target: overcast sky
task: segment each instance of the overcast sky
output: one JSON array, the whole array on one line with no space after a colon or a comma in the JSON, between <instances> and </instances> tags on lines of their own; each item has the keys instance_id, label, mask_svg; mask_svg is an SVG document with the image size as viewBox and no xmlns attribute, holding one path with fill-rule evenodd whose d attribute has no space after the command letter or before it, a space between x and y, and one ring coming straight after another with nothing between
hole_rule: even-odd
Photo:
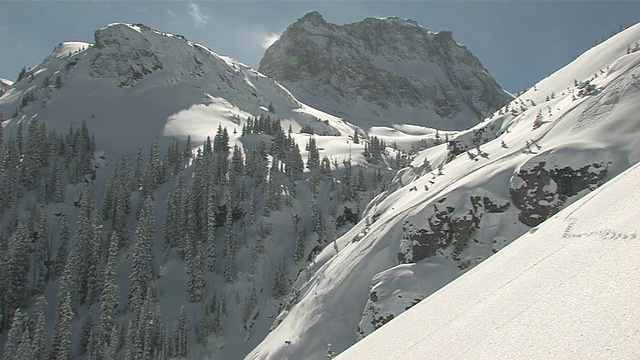
<instances>
[{"instance_id":1,"label":"overcast sky","mask_svg":"<svg viewBox=\"0 0 640 360\"><path fill-rule=\"evenodd\" d=\"M191 40L202 44L221 54L233 57L253 67L257 68L266 47L289 25L309 11L318 10L328 22L340 24L356 22L367 17L395 16L412 19L433 31L451 30L456 41L468 47L503 87L514 92L531 85L555 71L589 48L595 41L608 36L622 24L633 24L640 21L640 1L586 1L372 1L213 1L201 2L179 1L16 1L0 0L0 76L14 81L21 67L35 65L60 42L75 40L93 42L93 34L96 29L113 22L130 22L141 23L162 31L184 35Z\"/></svg>"}]
</instances>

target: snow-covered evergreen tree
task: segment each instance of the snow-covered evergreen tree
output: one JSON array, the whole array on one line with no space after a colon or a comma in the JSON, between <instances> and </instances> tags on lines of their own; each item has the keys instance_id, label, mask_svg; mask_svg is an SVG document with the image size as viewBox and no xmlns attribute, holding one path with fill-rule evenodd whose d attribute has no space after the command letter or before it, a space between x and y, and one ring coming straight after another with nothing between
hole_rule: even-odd
<instances>
[{"instance_id":1,"label":"snow-covered evergreen tree","mask_svg":"<svg viewBox=\"0 0 640 360\"><path fill-rule=\"evenodd\" d=\"M147 198L144 206L141 212L136 232L136 238L133 259L133 269L130 277L131 281L131 286L129 292L129 299L131 300L135 292L142 294L146 293L147 289L151 284L154 272L152 245L154 234L154 214L153 203L151 199Z\"/></svg>"},{"instance_id":2,"label":"snow-covered evergreen tree","mask_svg":"<svg viewBox=\"0 0 640 360\"><path fill-rule=\"evenodd\" d=\"M72 333L71 322L74 315L72 305L72 293L73 271L75 261L75 254L72 252L67 260L60 282L60 287L57 294L56 311L55 332L52 344L52 352L49 358L56 360L67 360L71 359L71 341Z\"/></svg>"},{"instance_id":3,"label":"snow-covered evergreen tree","mask_svg":"<svg viewBox=\"0 0 640 360\"><path fill-rule=\"evenodd\" d=\"M225 266L224 273L225 279L228 283L232 283L234 281L235 273L234 264L235 260L236 248L236 240L234 230L233 208L232 203L230 198L227 197L226 208L227 213L225 219L225 227L226 231L225 242L224 256Z\"/></svg>"},{"instance_id":4,"label":"snow-covered evergreen tree","mask_svg":"<svg viewBox=\"0 0 640 360\"><path fill-rule=\"evenodd\" d=\"M27 278L30 264L29 255L31 249L28 231L26 225L20 224L9 240L6 261L2 273L3 277L2 282L2 318L5 322L3 329L8 327L6 322L11 321L14 317L13 312L24 305L28 295L28 280Z\"/></svg>"},{"instance_id":5,"label":"snow-covered evergreen tree","mask_svg":"<svg viewBox=\"0 0 640 360\"><path fill-rule=\"evenodd\" d=\"M294 226L296 238L295 239L295 252L294 258L297 263L301 262L304 258L306 245L306 227L302 222L300 216L294 215Z\"/></svg>"},{"instance_id":6,"label":"snow-covered evergreen tree","mask_svg":"<svg viewBox=\"0 0 640 360\"><path fill-rule=\"evenodd\" d=\"M12 319L4 350L3 359L8 360L22 360L19 357L20 346L24 333L28 331L28 319L27 315L21 312L20 309L15 309Z\"/></svg>"},{"instance_id":7,"label":"snow-covered evergreen tree","mask_svg":"<svg viewBox=\"0 0 640 360\"><path fill-rule=\"evenodd\" d=\"M119 301L118 287L116 281L116 270L119 262L118 253L119 244L118 243L118 236L114 233L109 241L107 262L103 274L102 290L100 296L99 311L99 315L97 327L97 335L95 348L96 350L94 355L97 360L108 360L108 349L118 340L111 337L114 327L116 327L116 311Z\"/></svg>"},{"instance_id":8,"label":"snow-covered evergreen tree","mask_svg":"<svg viewBox=\"0 0 640 360\"><path fill-rule=\"evenodd\" d=\"M207 200L207 216L206 245L206 267L208 271L212 272L216 270L216 261L215 240L215 236L217 213L217 204L216 193L213 189L209 191L209 193Z\"/></svg>"},{"instance_id":9,"label":"snow-covered evergreen tree","mask_svg":"<svg viewBox=\"0 0 640 360\"><path fill-rule=\"evenodd\" d=\"M312 170L316 170L320 165L320 161L319 150L316 144L316 141L314 137L310 137L308 145L308 151L307 168L311 169Z\"/></svg>"},{"instance_id":10,"label":"snow-covered evergreen tree","mask_svg":"<svg viewBox=\"0 0 640 360\"><path fill-rule=\"evenodd\" d=\"M91 302L96 299L98 267L100 263L99 258L101 247L101 234L98 215L93 201L92 188L87 188L82 195L81 205L77 223L76 240L77 262L76 266L77 272L77 277L76 281L80 303Z\"/></svg>"},{"instance_id":11,"label":"snow-covered evergreen tree","mask_svg":"<svg viewBox=\"0 0 640 360\"><path fill-rule=\"evenodd\" d=\"M86 354L88 349L90 346L90 341L92 340L91 335L93 331L94 325L93 318L91 312L88 312L85 316L82 326L79 340L78 345L78 349L77 354ZM90 357L91 353L86 356Z\"/></svg>"},{"instance_id":12,"label":"snow-covered evergreen tree","mask_svg":"<svg viewBox=\"0 0 640 360\"><path fill-rule=\"evenodd\" d=\"M32 337L32 355L34 360L43 360L47 358L48 354L47 349L45 328L46 326L46 321L44 311L44 307L46 303L44 296L39 296L36 301L33 317L35 322Z\"/></svg>"},{"instance_id":13,"label":"snow-covered evergreen tree","mask_svg":"<svg viewBox=\"0 0 640 360\"><path fill-rule=\"evenodd\" d=\"M43 206L39 212L38 230L35 234L36 238L36 269L38 274L36 287L39 289L43 289L45 285L49 280L50 249L49 248L49 230L46 210Z\"/></svg>"},{"instance_id":14,"label":"snow-covered evergreen tree","mask_svg":"<svg viewBox=\"0 0 640 360\"><path fill-rule=\"evenodd\" d=\"M58 238L58 242L54 266L55 275L58 276L62 275L68 256L68 251L69 235L68 209L65 207L60 215L60 229Z\"/></svg>"},{"instance_id":15,"label":"snow-covered evergreen tree","mask_svg":"<svg viewBox=\"0 0 640 360\"><path fill-rule=\"evenodd\" d=\"M288 291L288 286L289 282L288 282L286 270L285 263L282 258L278 263L273 286L272 293L273 297L279 299L286 295Z\"/></svg>"}]
</instances>

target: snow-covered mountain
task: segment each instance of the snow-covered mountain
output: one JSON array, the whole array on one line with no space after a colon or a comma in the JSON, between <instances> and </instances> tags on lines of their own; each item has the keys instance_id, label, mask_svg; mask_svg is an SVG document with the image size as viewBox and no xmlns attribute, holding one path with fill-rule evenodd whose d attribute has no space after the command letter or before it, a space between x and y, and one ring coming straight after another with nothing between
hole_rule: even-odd
<instances>
[{"instance_id":1,"label":"snow-covered mountain","mask_svg":"<svg viewBox=\"0 0 640 360\"><path fill-rule=\"evenodd\" d=\"M635 25L587 51L573 62L546 78L477 125L450 138L450 142L421 151L408 167L398 172L389 189L369 203L360 222L317 257L310 281L300 285L297 304L278 317L277 326L246 359L320 359L327 356L327 344L332 344L332 351L339 353L504 247L509 243L640 160L640 150L636 145L640 140L640 53L627 52L627 48L640 39L640 25Z\"/></svg>"},{"instance_id":2,"label":"snow-covered mountain","mask_svg":"<svg viewBox=\"0 0 640 360\"><path fill-rule=\"evenodd\" d=\"M368 18L360 22L340 26L326 22L318 12L310 12L286 29L277 41L266 52L258 68L261 72L276 79L286 87L300 100L312 106L343 118L366 129L375 125L412 124L442 129L467 129L512 99L496 82L467 48L456 43L449 31L432 32L412 21L393 17L384 19Z\"/></svg>"},{"instance_id":3,"label":"snow-covered mountain","mask_svg":"<svg viewBox=\"0 0 640 360\"><path fill-rule=\"evenodd\" d=\"M95 31L95 43L64 42L0 96L5 156L0 156L0 247L2 254L0 345L8 359L29 358L55 344L51 352L78 358L129 358L318 359L327 357L327 344L339 353L562 209L640 160L638 121L640 53L627 54L626 48L640 38L639 24L590 50L472 128L461 131L438 131L422 126L404 124L401 110L395 121L353 117L362 127L304 104L272 78L177 35L167 34L142 25L117 23ZM432 34L406 20L364 20L414 30L472 65L477 61L445 33ZM460 112L445 121L464 121L492 108L478 105L474 85L469 84ZM333 26L312 13L300 21L305 29L324 28L365 32L364 25ZM456 60L452 73L476 79L478 68ZM504 94L492 79L488 88ZM415 110L405 101L394 106Z\"/></svg>"},{"instance_id":4,"label":"snow-covered mountain","mask_svg":"<svg viewBox=\"0 0 640 360\"><path fill-rule=\"evenodd\" d=\"M42 307L50 346L59 344L60 315L56 309L71 307L69 349L73 358L82 358L86 350L98 358L108 358L107 351L122 359L132 352L132 340L150 336L143 318L155 324L153 345L145 345L145 353L167 358L180 355L195 358L241 359L265 337L278 312L291 304L291 283L329 242L353 226L370 198L381 191L388 182L393 158L400 150L371 149L380 164L368 164L363 153L369 141L366 134L356 126L299 102L282 85L233 59L219 55L178 35L168 34L137 24L114 23L96 31L95 43L61 42L50 55L28 71L0 97L0 111L7 158L0 166L0 220L3 275L30 274L11 283L3 280L0 347L30 349L31 334L24 335L19 308L34 320ZM399 127L395 129L379 129L380 139L404 148L421 141L434 142L434 132L423 127ZM151 294L133 295L136 264L141 257L138 245L143 238L152 239L145 273L152 278L145 286ZM100 305L105 273L112 274L120 295L109 305ZM107 316L121 334L116 341L97 321ZM113 232L119 239L114 261L108 253ZM12 323L29 342L22 341L5 332ZM40 294L48 305L34 305ZM17 261L27 267L10 272ZM116 309L115 315L103 315L108 308ZM28 239L21 249L18 239Z\"/></svg>"},{"instance_id":5,"label":"snow-covered mountain","mask_svg":"<svg viewBox=\"0 0 640 360\"><path fill-rule=\"evenodd\" d=\"M80 125L84 120L95 133L97 142L103 144L104 150L112 154L135 152L140 147L146 147L156 136L160 136L161 145L166 145L171 137L185 138L190 133L195 144L200 144L209 135L214 134L219 124L239 132L246 116L267 114L270 102L276 116L282 119L284 127L291 125L296 133L304 126L312 127L317 134L339 135L344 132L351 135L354 130L334 117L312 109L299 102L285 89L274 81L233 59L215 54L205 47L191 42L179 35L163 33L141 25L112 24L96 31L94 44L73 42L61 43L52 55L30 70L24 80L19 82L0 99L0 110L6 119L11 118L5 125L13 132L17 123L25 123L36 116L58 131L66 131L71 124ZM35 96L28 98L22 107L22 99L31 93Z\"/></svg>"},{"instance_id":6,"label":"snow-covered mountain","mask_svg":"<svg viewBox=\"0 0 640 360\"><path fill-rule=\"evenodd\" d=\"M639 209L637 205L640 200L640 166L636 165L525 234L494 256L438 291L337 357L349 360L424 359L426 355L438 359L486 359L599 358L636 359L640 357L640 311L637 306L640 277Z\"/></svg>"}]
</instances>

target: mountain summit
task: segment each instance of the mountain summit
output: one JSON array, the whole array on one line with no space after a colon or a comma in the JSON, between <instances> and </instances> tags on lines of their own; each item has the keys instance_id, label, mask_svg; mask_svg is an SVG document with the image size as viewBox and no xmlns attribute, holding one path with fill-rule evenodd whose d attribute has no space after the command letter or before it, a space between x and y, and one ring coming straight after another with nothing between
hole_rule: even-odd
<instances>
[{"instance_id":1,"label":"mountain summit","mask_svg":"<svg viewBox=\"0 0 640 360\"><path fill-rule=\"evenodd\" d=\"M463 129L474 125L481 119L510 100L511 96L502 89L472 53L465 47L455 42L450 31L432 32L413 21L396 18L367 18L357 23L337 25L326 22L320 14L314 11L307 14L288 27L281 36L266 52L258 69L263 73L276 79L286 87L300 100L322 110L344 118L364 128L377 125L413 124L445 129Z\"/></svg>"}]
</instances>

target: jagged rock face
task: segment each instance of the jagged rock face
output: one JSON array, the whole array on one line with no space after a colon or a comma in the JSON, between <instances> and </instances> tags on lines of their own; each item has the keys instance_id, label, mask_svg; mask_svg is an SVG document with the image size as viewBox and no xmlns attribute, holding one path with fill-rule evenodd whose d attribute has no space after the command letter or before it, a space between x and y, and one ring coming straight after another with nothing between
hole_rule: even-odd
<instances>
[{"instance_id":1,"label":"jagged rock face","mask_svg":"<svg viewBox=\"0 0 640 360\"><path fill-rule=\"evenodd\" d=\"M162 69L163 65L158 58L155 53L152 45L147 38L128 26L120 24L95 31L95 47L97 50L95 56L92 60L90 66L91 74L96 77L114 77L120 80L122 86L130 86L136 81L158 69Z\"/></svg>"},{"instance_id":2,"label":"jagged rock face","mask_svg":"<svg viewBox=\"0 0 640 360\"><path fill-rule=\"evenodd\" d=\"M159 32L141 24L112 24L95 32L95 50L89 67L90 75L97 78L109 78L119 80L121 86L133 87L140 80L159 70L163 70L173 76L172 82L178 82L196 78L202 78L207 75L217 76L215 80L234 88L234 83L242 83L231 77L237 76L238 71L234 72L227 68L225 63L207 49L197 44L190 42L180 35L173 35Z\"/></svg>"},{"instance_id":3,"label":"jagged rock face","mask_svg":"<svg viewBox=\"0 0 640 360\"><path fill-rule=\"evenodd\" d=\"M470 242L476 240L473 235L483 226L482 221L484 214L496 214L503 213L509 209L511 203L494 201L488 196L473 195L469 197L469 201L464 209L457 209L452 206L447 206L447 198L441 198L433 206L433 210L427 220L428 227L422 228L416 226L407 220L403 227L403 238L398 253L398 261L402 263L413 263L437 255L445 256L443 250L449 248L448 253L460 269L465 269L472 264L459 256L467 249Z\"/></svg>"},{"instance_id":4,"label":"jagged rock face","mask_svg":"<svg viewBox=\"0 0 640 360\"><path fill-rule=\"evenodd\" d=\"M432 33L412 21L394 18L380 19L368 18L360 22L341 26L328 23L316 12L311 12L285 30L281 37L267 51L260 64L260 71L280 81L299 99L313 106L346 118L363 126L407 123L449 129L468 128L511 99L487 72L479 61L468 49L454 42L451 31Z\"/></svg>"},{"instance_id":5,"label":"jagged rock face","mask_svg":"<svg viewBox=\"0 0 640 360\"><path fill-rule=\"evenodd\" d=\"M520 211L518 220L529 226L536 226L543 222L562 209L568 198L585 189L593 190L602 184L607 174L607 164L603 162L598 162L574 169L568 166L548 169L545 160L529 169L520 169L516 175L518 187L510 187L511 200Z\"/></svg>"}]
</instances>

